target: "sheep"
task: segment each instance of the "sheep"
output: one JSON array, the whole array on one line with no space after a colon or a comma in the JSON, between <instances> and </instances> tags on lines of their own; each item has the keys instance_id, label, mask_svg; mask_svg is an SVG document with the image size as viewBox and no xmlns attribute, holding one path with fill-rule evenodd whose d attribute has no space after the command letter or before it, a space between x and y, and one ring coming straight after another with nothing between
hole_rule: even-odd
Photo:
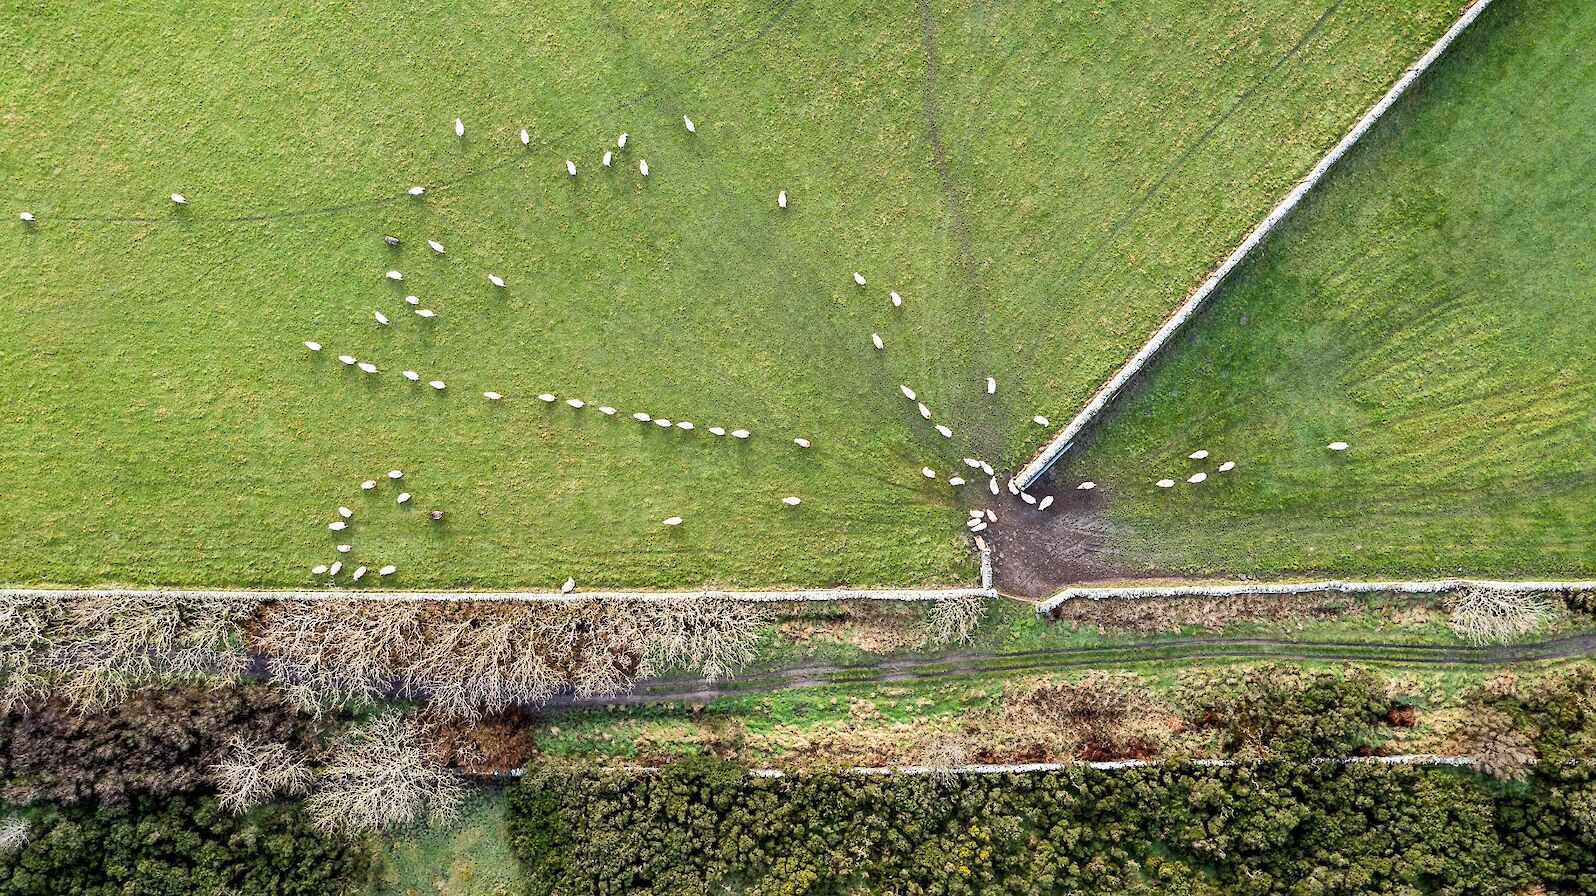
<instances>
[{"instance_id":1,"label":"sheep","mask_svg":"<svg viewBox=\"0 0 1596 896\"><path fill-rule=\"evenodd\" d=\"M995 474L993 469L989 463L983 461L979 464L983 474L990 476L994 476Z\"/></svg>"},{"instance_id":2,"label":"sheep","mask_svg":"<svg viewBox=\"0 0 1596 896\"><path fill-rule=\"evenodd\" d=\"M429 238L427 241L428 246L438 254L445 254L445 249L442 244Z\"/></svg>"},{"instance_id":3,"label":"sheep","mask_svg":"<svg viewBox=\"0 0 1596 896\"><path fill-rule=\"evenodd\" d=\"M1155 483L1157 487L1166 489L1171 488L1175 485L1174 480L1166 478L1159 480Z\"/></svg>"},{"instance_id":4,"label":"sheep","mask_svg":"<svg viewBox=\"0 0 1596 896\"><path fill-rule=\"evenodd\" d=\"M811 444L809 440L802 438L794 438L793 441L799 448L807 449L811 447Z\"/></svg>"},{"instance_id":5,"label":"sheep","mask_svg":"<svg viewBox=\"0 0 1596 896\"><path fill-rule=\"evenodd\" d=\"M1188 478L1187 482L1191 484L1198 484L1206 480L1207 474L1203 472L1197 472Z\"/></svg>"},{"instance_id":6,"label":"sheep","mask_svg":"<svg viewBox=\"0 0 1596 896\"><path fill-rule=\"evenodd\" d=\"M725 436L727 433L723 427L717 426L711 426L708 430L712 435L719 436Z\"/></svg>"},{"instance_id":7,"label":"sheep","mask_svg":"<svg viewBox=\"0 0 1596 896\"><path fill-rule=\"evenodd\" d=\"M860 272L853 272L852 277L855 283L860 286L865 286L867 282L865 277Z\"/></svg>"},{"instance_id":8,"label":"sheep","mask_svg":"<svg viewBox=\"0 0 1596 896\"><path fill-rule=\"evenodd\" d=\"M649 174L649 167L646 159L640 159L639 164L639 169L640 173L643 177L647 177Z\"/></svg>"},{"instance_id":9,"label":"sheep","mask_svg":"<svg viewBox=\"0 0 1596 896\"><path fill-rule=\"evenodd\" d=\"M1037 499L1033 496L1026 492L1022 492L1018 495L1025 503L1033 505L1037 503Z\"/></svg>"},{"instance_id":10,"label":"sheep","mask_svg":"<svg viewBox=\"0 0 1596 896\"><path fill-rule=\"evenodd\" d=\"M352 549L352 545L348 544L340 544L335 547L336 551L341 554L348 554Z\"/></svg>"},{"instance_id":11,"label":"sheep","mask_svg":"<svg viewBox=\"0 0 1596 896\"><path fill-rule=\"evenodd\" d=\"M801 499L796 496L788 496L781 499L783 503L789 506L797 506L801 503Z\"/></svg>"},{"instance_id":12,"label":"sheep","mask_svg":"<svg viewBox=\"0 0 1596 896\"><path fill-rule=\"evenodd\" d=\"M662 428L669 428L673 425L673 421L665 418L656 418L653 422L658 426Z\"/></svg>"},{"instance_id":13,"label":"sheep","mask_svg":"<svg viewBox=\"0 0 1596 896\"><path fill-rule=\"evenodd\" d=\"M352 574L352 581L357 581L365 575L367 571L367 567L362 565L358 567Z\"/></svg>"},{"instance_id":14,"label":"sheep","mask_svg":"<svg viewBox=\"0 0 1596 896\"><path fill-rule=\"evenodd\" d=\"M408 191L409 195L416 197L423 195L425 191L424 187L418 185L411 187Z\"/></svg>"},{"instance_id":15,"label":"sheep","mask_svg":"<svg viewBox=\"0 0 1596 896\"><path fill-rule=\"evenodd\" d=\"M989 479L989 489L992 495L997 496L1000 490L997 481L995 477Z\"/></svg>"},{"instance_id":16,"label":"sheep","mask_svg":"<svg viewBox=\"0 0 1596 896\"><path fill-rule=\"evenodd\" d=\"M374 480L366 480L361 483L360 488L367 491L374 489L378 483Z\"/></svg>"},{"instance_id":17,"label":"sheep","mask_svg":"<svg viewBox=\"0 0 1596 896\"><path fill-rule=\"evenodd\" d=\"M1076 486L1076 490L1089 491L1096 488L1096 483L1092 481L1083 481Z\"/></svg>"},{"instance_id":18,"label":"sheep","mask_svg":"<svg viewBox=\"0 0 1596 896\"><path fill-rule=\"evenodd\" d=\"M988 528L988 523L983 522L971 527L971 531L976 533L983 532Z\"/></svg>"},{"instance_id":19,"label":"sheep","mask_svg":"<svg viewBox=\"0 0 1596 896\"><path fill-rule=\"evenodd\" d=\"M328 523L328 529L332 531L341 531L347 528L347 523L341 520Z\"/></svg>"},{"instance_id":20,"label":"sheep","mask_svg":"<svg viewBox=\"0 0 1596 896\"><path fill-rule=\"evenodd\" d=\"M1328 450L1335 452L1342 452L1346 450L1350 447L1348 443L1344 441L1336 441L1327 445Z\"/></svg>"},{"instance_id":21,"label":"sheep","mask_svg":"<svg viewBox=\"0 0 1596 896\"><path fill-rule=\"evenodd\" d=\"M402 372L404 378L412 382L416 382L420 380L420 375L416 372L412 370L406 370Z\"/></svg>"},{"instance_id":22,"label":"sheep","mask_svg":"<svg viewBox=\"0 0 1596 896\"><path fill-rule=\"evenodd\" d=\"M565 165L568 175L572 177L576 176L577 172L577 167L573 160L565 160Z\"/></svg>"},{"instance_id":23,"label":"sheep","mask_svg":"<svg viewBox=\"0 0 1596 896\"><path fill-rule=\"evenodd\" d=\"M929 408L923 403L917 403L917 408L919 413L923 418L928 420L932 418L932 414Z\"/></svg>"},{"instance_id":24,"label":"sheep","mask_svg":"<svg viewBox=\"0 0 1596 896\"><path fill-rule=\"evenodd\" d=\"M612 416L618 412L614 407L606 406L602 406L598 408L600 413L606 416Z\"/></svg>"},{"instance_id":25,"label":"sheep","mask_svg":"<svg viewBox=\"0 0 1596 896\"><path fill-rule=\"evenodd\" d=\"M530 142L530 136L527 129L522 129L519 134L521 143L525 146L528 146Z\"/></svg>"},{"instance_id":26,"label":"sheep","mask_svg":"<svg viewBox=\"0 0 1596 896\"><path fill-rule=\"evenodd\" d=\"M569 593L575 589L576 583L573 577L568 577L560 587L561 594Z\"/></svg>"},{"instance_id":27,"label":"sheep","mask_svg":"<svg viewBox=\"0 0 1596 896\"><path fill-rule=\"evenodd\" d=\"M921 472L924 477L930 479L935 479L937 475L933 469L929 467L923 467Z\"/></svg>"},{"instance_id":28,"label":"sheep","mask_svg":"<svg viewBox=\"0 0 1596 896\"><path fill-rule=\"evenodd\" d=\"M997 515L992 509L988 508L984 510L984 514L990 522L997 523Z\"/></svg>"},{"instance_id":29,"label":"sheep","mask_svg":"<svg viewBox=\"0 0 1596 896\"><path fill-rule=\"evenodd\" d=\"M385 326L389 324L389 319L380 311L373 311L374 318L379 325Z\"/></svg>"},{"instance_id":30,"label":"sheep","mask_svg":"<svg viewBox=\"0 0 1596 896\"><path fill-rule=\"evenodd\" d=\"M986 380L987 393L990 395L996 393L997 389L997 384L995 378L988 376Z\"/></svg>"},{"instance_id":31,"label":"sheep","mask_svg":"<svg viewBox=\"0 0 1596 896\"><path fill-rule=\"evenodd\" d=\"M386 244L391 247L397 247L401 244L401 240L397 236L389 235L385 235L383 238Z\"/></svg>"},{"instance_id":32,"label":"sheep","mask_svg":"<svg viewBox=\"0 0 1596 896\"><path fill-rule=\"evenodd\" d=\"M175 204L179 205L183 205L187 203L187 199L183 194L177 193L172 193L170 196L171 201Z\"/></svg>"},{"instance_id":33,"label":"sheep","mask_svg":"<svg viewBox=\"0 0 1596 896\"><path fill-rule=\"evenodd\" d=\"M958 487L965 484L965 478L955 476L949 478L948 482L950 486Z\"/></svg>"},{"instance_id":34,"label":"sheep","mask_svg":"<svg viewBox=\"0 0 1596 896\"><path fill-rule=\"evenodd\" d=\"M347 366L352 366L357 363L357 359L348 355L341 355L337 357L339 361Z\"/></svg>"},{"instance_id":35,"label":"sheep","mask_svg":"<svg viewBox=\"0 0 1596 896\"><path fill-rule=\"evenodd\" d=\"M496 391L484 391L483 395L487 400L496 401L503 399L503 395Z\"/></svg>"},{"instance_id":36,"label":"sheep","mask_svg":"<svg viewBox=\"0 0 1596 896\"><path fill-rule=\"evenodd\" d=\"M397 270L390 270L385 273L385 276L389 279L395 281L402 281L404 278L402 273Z\"/></svg>"},{"instance_id":37,"label":"sheep","mask_svg":"<svg viewBox=\"0 0 1596 896\"><path fill-rule=\"evenodd\" d=\"M387 475L390 480L397 480L402 478L404 474L403 474L402 470L396 469L389 471Z\"/></svg>"},{"instance_id":38,"label":"sheep","mask_svg":"<svg viewBox=\"0 0 1596 896\"><path fill-rule=\"evenodd\" d=\"M1234 469L1236 465L1234 461L1226 461L1217 467L1217 472L1228 472Z\"/></svg>"},{"instance_id":39,"label":"sheep","mask_svg":"<svg viewBox=\"0 0 1596 896\"><path fill-rule=\"evenodd\" d=\"M676 425L680 430L690 431L694 429L694 424L689 421L679 421Z\"/></svg>"},{"instance_id":40,"label":"sheep","mask_svg":"<svg viewBox=\"0 0 1596 896\"><path fill-rule=\"evenodd\" d=\"M640 422L648 422L651 420L651 416L644 412L637 412L632 415L634 419Z\"/></svg>"},{"instance_id":41,"label":"sheep","mask_svg":"<svg viewBox=\"0 0 1596 896\"><path fill-rule=\"evenodd\" d=\"M377 574L380 576L386 576L391 575L396 572L397 567L395 565L389 564L378 569Z\"/></svg>"},{"instance_id":42,"label":"sheep","mask_svg":"<svg viewBox=\"0 0 1596 896\"><path fill-rule=\"evenodd\" d=\"M557 397L550 393L541 393L536 397L541 401L548 403L553 403L557 401Z\"/></svg>"},{"instance_id":43,"label":"sheep","mask_svg":"<svg viewBox=\"0 0 1596 896\"><path fill-rule=\"evenodd\" d=\"M1032 418L1034 423L1040 426L1045 427L1050 426L1048 418L1042 415L1037 415Z\"/></svg>"},{"instance_id":44,"label":"sheep","mask_svg":"<svg viewBox=\"0 0 1596 896\"><path fill-rule=\"evenodd\" d=\"M686 130L691 134L696 134L696 129L694 124L688 116L683 115L682 118Z\"/></svg>"},{"instance_id":45,"label":"sheep","mask_svg":"<svg viewBox=\"0 0 1596 896\"><path fill-rule=\"evenodd\" d=\"M731 432L731 436L740 440L745 440L749 438L751 434L747 429L739 429Z\"/></svg>"},{"instance_id":46,"label":"sheep","mask_svg":"<svg viewBox=\"0 0 1596 896\"><path fill-rule=\"evenodd\" d=\"M942 424L936 424L935 428L937 432L946 438L951 438L953 434L950 428Z\"/></svg>"},{"instance_id":47,"label":"sheep","mask_svg":"<svg viewBox=\"0 0 1596 896\"><path fill-rule=\"evenodd\" d=\"M879 335L880 334L872 333L871 336L872 343L877 350L882 350L884 347L883 341Z\"/></svg>"},{"instance_id":48,"label":"sheep","mask_svg":"<svg viewBox=\"0 0 1596 896\"><path fill-rule=\"evenodd\" d=\"M357 365L359 369L368 374L374 374L378 372L376 366L368 362L361 362Z\"/></svg>"},{"instance_id":49,"label":"sheep","mask_svg":"<svg viewBox=\"0 0 1596 896\"><path fill-rule=\"evenodd\" d=\"M328 567L324 564L320 564L312 567L311 571L313 575L321 575L327 573Z\"/></svg>"},{"instance_id":50,"label":"sheep","mask_svg":"<svg viewBox=\"0 0 1596 896\"><path fill-rule=\"evenodd\" d=\"M329 575L335 576L342 570L343 566L342 561L336 561L331 564L327 571Z\"/></svg>"},{"instance_id":51,"label":"sheep","mask_svg":"<svg viewBox=\"0 0 1596 896\"><path fill-rule=\"evenodd\" d=\"M978 549L981 553L986 553L988 549L984 538L979 535L975 535L975 542Z\"/></svg>"},{"instance_id":52,"label":"sheep","mask_svg":"<svg viewBox=\"0 0 1596 896\"><path fill-rule=\"evenodd\" d=\"M1188 458L1192 460L1203 460L1210 456L1208 450L1198 450L1189 454Z\"/></svg>"},{"instance_id":53,"label":"sheep","mask_svg":"<svg viewBox=\"0 0 1596 896\"><path fill-rule=\"evenodd\" d=\"M788 203L787 194L785 190L778 191L778 207L782 209L786 209Z\"/></svg>"},{"instance_id":54,"label":"sheep","mask_svg":"<svg viewBox=\"0 0 1596 896\"><path fill-rule=\"evenodd\" d=\"M1054 496L1049 495L1042 498L1040 502L1036 505L1039 511L1045 511L1054 503Z\"/></svg>"},{"instance_id":55,"label":"sheep","mask_svg":"<svg viewBox=\"0 0 1596 896\"><path fill-rule=\"evenodd\" d=\"M30 211L24 211L19 214L20 220L26 223L33 223L36 217Z\"/></svg>"},{"instance_id":56,"label":"sheep","mask_svg":"<svg viewBox=\"0 0 1596 896\"><path fill-rule=\"evenodd\" d=\"M435 312L430 309L417 309L413 312L418 316L425 319L430 319L435 316Z\"/></svg>"},{"instance_id":57,"label":"sheep","mask_svg":"<svg viewBox=\"0 0 1596 896\"><path fill-rule=\"evenodd\" d=\"M902 393L908 400L913 401L917 398L916 392L906 385L900 385L900 390Z\"/></svg>"},{"instance_id":58,"label":"sheep","mask_svg":"<svg viewBox=\"0 0 1596 896\"><path fill-rule=\"evenodd\" d=\"M445 382L440 380L434 380L429 382L429 385L436 390L443 391L446 387Z\"/></svg>"},{"instance_id":59,"label":"sheep","mask_svg":"<svg viewBox=\"0 0 1596 896\"><path fill-rule=\"evenodd\" d=\"M683 518L679 516L671 516L662 521L663 525L671 527L679 526L683 522Z\"/></svg>"},{"instance_id":60,"label":"sheep","mask_svg":"<svg viewBox=\"0 0 1596 896\"><path fill-rule=\"evenodd\" d=\"M505 288L505 280L494 273L489 273L488 278L491 284L498 288Z\"/></svg>"},{"instance_id":61,"label":"sheep","mask_svg":"<svg viewBox=\"0 0 1596 896\"><path fill-rule=\"evenodd\" d=\"M898 292L894 291L889 291L889 298L893 307L901 307L903 302L902 298Z\"/></svg>"},{"instance_id":62,"label":"sheep","mask_svg":"<svg viewBox=\"0 0 1596 896\"><path fill-rule=\"evenodd\" d=\"M625 148L628 139L628 135L626 132L622 132L617 139L617 148Z\"/></svg>"},{"instance_id":63,"label":"sheep","mask_svg":"<svg viewBox=\"0 0 1596 896\"><path fill-rule=\"evenodd\" d=\"M420 301L419 297L412 295L404 296L404 302L412 306L415 306L419 305Z\"/></svg>"},{"instance_id":64,"label":"sheep","mask_svg":"<svg viewBox=\"0 0 1596 896\"><path fill-rule=\"evenodd\" d=\"M612 161L613 155L612 151L606 150L602 158L602 163L604 167L612 167Z\"/></svg>"},{"instance_id":65,"label":"sheep","mask_svg":"<svg viewBox=\"0 0 1596 896\"><path fill-rule=\"evenodd\" d=\"M580 409L584 407L585 403L583 400L575 398L565 400L567 405L574 409Z\"/></svg>"},{"instance_id":66,"label":"sheep","mask_svg":"<svg viewBox=\"0 0 1596 896\"><path fill-rule=\"evenodd\" d=\"M980 466L980 461L973 458L963 458L962 461L966 466L972 469L978 469Z\"/></svg>"},{"instance_id":67,"label":"sheep","mask_svg":"<svg viewBox=\"0 0 1596 896\"><path fill-rule=\"evenodd\" d=\"M337 513L342 517L346 519L352 517L353 511L349 508L345 506L339 506L337 509Z\"/></svg>"},{"instance_id":68,"label":"sheep","mask_svg":"<svg viewBox=\"0 0 1596 896\"><path fill-rule=\"evenodd\" d=\"M405 492L398 495L395 503L402 504L408 503L411 499L411 493Z\"/></svg>"},{"instance_id":69,"label":"sheep","mask_svg":"<svg viewBox=\"0 0 1596 896\"><path fill-rule=\"evenodd\" d=\"M1014 479L1010 479L1007 483L1007 489L1011 495L1020 495L1020 489L1017 483Z\"/></svg>"},{"instance_id":70,"label":"sheep","mask_svg":"<svg viewBox=\"0 0 1596 896\"><path fill-rule=\"evenodd\" d=\"M322 349L322 345L317 342L308 340L303 343L306 348L314 352L320 352Z\"/></svg>"},{"instance_id":71,"label":"sheep","mask_svg":"<svg viewBox=\"0 0 1596 896\"><path fill-rule=\"evenodd\" d=\"M459 137L464 137L465 129L463 122L459 117L454 120L454 130L458 138Z\"/></svg>"}]
</instances>

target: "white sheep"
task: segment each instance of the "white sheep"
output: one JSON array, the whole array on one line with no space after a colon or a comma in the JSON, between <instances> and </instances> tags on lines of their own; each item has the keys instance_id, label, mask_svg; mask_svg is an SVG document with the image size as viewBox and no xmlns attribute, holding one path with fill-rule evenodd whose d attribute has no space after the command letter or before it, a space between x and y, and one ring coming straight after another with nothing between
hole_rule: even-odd
<instances>
[{"instance_id":1,"label":"white sheep","mask_svg":"<svg viewBox=\"0 0 1596 896\"><path fill-rule=\"evenodd\" d=\"M900 385L900 390L902 393L908 400L913 401L917 398L916 392L906 385Z\"/></svg>"},{"instance_id":2,"label":"white sheep","mask_svg":"<svg viewBox=\"0 0 1596 896\"><path fill-rule=\"evenodd\" d=\"M694 124L688 116L683 115L682 118L686 130L691 134L696 134L696 129Z\"/></svg>"},{"instance_id":3,"label":"white sheep","mask_svg":"<svg viewBox=\"0 0 1596 896\"><path fill-rule=\"evenodd\" d=\"M402 372L403 377L409 381L416 382L420 380L420 375L416 371L410 370L406 370Z\"/></svg>"},{"instance_id":4,"label":"white sheep","mask_svg":"<svg viewBox=\"0 0 1596 896\"><path fill-rule=\"evenodd\" d=\"M505 280L494 273L489 273L488 278L491 284L498 288L505 288Z\"/></svg>"},{"instance_id":5,"label":"white sheep","mask_svg":"<svg viewBox=\"0 0 1596 896\"><path fill-rule=\"evenodd\" d=\"M320 352L322 348L321 344L317 342L307 340L303 344L308 349L315 352Z\"/></svg>"},{"instance_id":6,"label":"white sheep","mask_svg":"<svg viewBox=\"0 0 1596 896\"><path fill-rule=\"evenodd\" d=\"M403 274L397 270L390 270L385 273L385 276L389 279L395 281L403 281Z\"/></svg>"},{"instance_id":7,"label":"white sheep","mask_svg":"<svg viewBox=\"0 0 1596 896\"><path fill-rule=\"evenodd\" d=\"M575 177L577 173L577 167L573 160L565 160L565 166L569 176Z\"/></svg>"},{"instance_id":8,"label":"white sheep","mask_svg":"<svg viewBox=\"0 0 1596 896\"><path fill-rule=\"evenodd\" d=\"M446 387L445 382L440 380L434 380L429 382L429 385L436 390L443 391Z\"/></svg>"},{"instance_id":9,"label":"white sheep","mask_svg":"<svg viewBox=\"0 0 1596 896\"><path fill-rule=\"evenodd\" d=\"M801 503L801 499L796 496L788 496L781 499L783 503L789 506L797 506Z\"/></svg>"},{"instance_id":10,"label":"white sheep","mask_svg":"<svg viewBox=\"0 0 1596 896\"><path fill-rule=\"evenodd\" d=\"M794 438L793 441L798 447L806 449L811 447L809 440L802 438Z\"/></svg>"},{"instance_id":11,"label":"white sheep","mask_svg":"<svg viewBox=\"0 0 1596 896\"><path fill-rule=\"evenodd\" d=\"M891 291L889 294L889 299L894 307L901 307L903 302L902 298L899 293L895 291Z\"/></svg>"},{"instance_id":12,"label":"white sheep","mask_svg":"<svg viewBox=\"0 0 1596 896\"><path fill-rule=\"evenodd\" d=\"M368 362L361 362L357 365L359 369L369 374L374 374L378 372L376 366Z\"/></svg>"},{"instance_id":13,"label":"white sheep","mask_svg":"<svg viewBox=\"0 0 1596 896\"><path fill-rule=\"evenodd\" d=\"M649 167L646 159L640 159L639 164L639 169L640 173L643 177L647 177L649 174Z\"/></svg>"},{"instance_id":14,"label":"white sheep","mask_svg":"<svg viewBox=\"0 0 1596 896\"><path fill-rule=\"evenodd\" d=\"M782 190L778 192L778 207L782 209L786 209L788 203L786 190Z\"/></svg>"},{"instance_id":15,"label":"white sheep","mask_svg":"<svg viewBox=\"0 0 1596 896\"><path fill-rule=\"evenodd\" d=\"M852 276L855 283L860 286L866 286L866 279L860 272L854 272Z\"/></svg>"},{"instance_id":16,"label":"white sheep","mask_svg":"<svg viewBox=\"0 0 1596 896\"><path fill-rule=\"evenodd\" d=\"M177 193L172 193L170 196L171 201L175 204L179 205L183 205L187 203L187 199L183 194Z\"/></svg>"},{"instance_id":17,"label":"white sheep","mask_svg":"<svg viewBox=\"0 0 1596 896\"><path fill-rule=\"evenodd\" d=\"M880 350L884 348L884 344L882 338L877 333L871 333L871 339L875 349Z\"/></svg>"},{"instance_id":18,"label":"white sheep","mask_svg":"<svg viewBox=\"0 0 1596 896\"><path fill-rule=\"evenodd\" d=\"M528 130L522 129L519 134L521 143L525 146L529 145L530 141L530 136Z\"/></svg>"},{"instance_id":19,"label":"white sheep","mask_svg":"<svg viewBox=\"0 0 1596 896\"><path fill-rule=\"evenodd\" d=\"M411 187L408 191L409 195L417 197L423 195L425 191L424 187L418 185Z\"/></svg>"},{"instance_id":20,"label":"white sheep","mask_svg":"<svg viewBox=\"0 0 1596 896\"><path fill-rule=\"evenodd\" d=\"M445 249L442 244L429 238L427 241L428 246L438 254L445 254Z\"/></svg>"},{"instance_id":21,"label":"white sheep","mask_svg":"<svg viewBox=\"0 0 1596 896\"><path fill-rule=\"evenodd\" d=\"M463 137L465 130L463 122L459 117L454 120L454 130L458 138L459 137Z\"/></svg>"},{"instance_id":22,"label":"white sheep","mask_svg":"<svg viewBox=\"0 0 1596 896\"><path fill-rule=\"evenodd\" d=\"M385 326L389 324L389 319L380 311L373 311L374 317L378 324Z\"/></svg>"}]
</instances>

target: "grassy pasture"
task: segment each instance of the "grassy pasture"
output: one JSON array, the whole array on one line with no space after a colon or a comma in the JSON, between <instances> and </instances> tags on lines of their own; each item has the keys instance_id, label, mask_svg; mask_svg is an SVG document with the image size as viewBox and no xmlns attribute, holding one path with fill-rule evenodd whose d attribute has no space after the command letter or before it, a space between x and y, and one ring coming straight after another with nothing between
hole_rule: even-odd
<instances>
[{"instance_id":1,"label":"grassy pasture","mask_svg":"<svg viewBox=\"0 0 1596 896\"><path fill-rule=\"evenodd\" d=\"M0 583L304 586L338 541L355 544L352 562L399 565L390 587L550 587L572 574L587 588L964 582L975 574L949 489L919 476L972 452L1013 465L1046 436L1030 415L1066 416L1456 12L1452 0L1257 0L1220 4L1152 0L1076 8L1044 3L529 4L490 0L430 9L404 3L244 5L203 0L76 4L39 0L0 17L13 62L0 76L1 275L8 321L0 330ZM543 391L695 422L692 435L535 402ZM958 436L941 440L896 392L911 382ZM411 510L355 484L401 467ZM756 433L746 445L711 440L702 429L716 423ZM352 531L335 537L324 528L340 503L357 509ZM443 395L398 379L406 367L449 383ZM610 172L597 159L622 130L632 141ZM343 352L378 365L371 378L336 363ZM401 302L410 293L440 315L425 323ZM989 373L1003 385L993 400L980 387Z\"/></svg>"},{"instance_id":2,"label":"grassy pasture","mask_svg":"<svg viewBox=\"0 0 1596 896\"><path fill-rule=\"evenodd\" d=\"M1583 49L1596 39L1596 9L1579 3L1506 4L1490 10L1229 286L1190 337L1103 428L1070 475L1109 482L1108 513L1118 522L1128 558L1160 567L1210 573L1585 577L1596 571L1596 278L1591 246L1596 238L1596 168L1588 149L1596 124L1596 64ZM1225 459L1239 462L1235 473L1163 494L1151 482L1163 476L1184 477ZM1184 459L1196 447L1214 452L1204 465ZM1344 457L1323 448L1337 438L1352 443Z\"/></svg>"}]
</instances>

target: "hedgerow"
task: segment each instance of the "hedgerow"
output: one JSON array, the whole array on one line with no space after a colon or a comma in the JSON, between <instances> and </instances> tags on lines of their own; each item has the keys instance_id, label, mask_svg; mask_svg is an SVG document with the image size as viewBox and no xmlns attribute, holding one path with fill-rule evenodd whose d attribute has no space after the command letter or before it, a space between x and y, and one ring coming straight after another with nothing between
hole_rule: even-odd
<instances>
[{"instance_id":1,"label":"hedgerow","mask_svg":"<svg viewBox=\"0 0 1596 896\"><path fill-rule=\"evenodd\" d=\"M1179 894L1183 896L1247 896L1251 894L1500 894L1534 882L1565 892L1596 892L1596 786L1583 766L1544 768L1526 783L1509 787L1467 770L1287 761L1224 768L1177 764L1109 771L1082 768L1026 775L865 776L844 772L754 777L723 761L699 758L652 773L603 772L554 766L533 769L508 799L511 843L535 894L698 894L727 888L754 896L791 896L845 893L957 896L964 894Z\"/></svg>"}]
</instances>

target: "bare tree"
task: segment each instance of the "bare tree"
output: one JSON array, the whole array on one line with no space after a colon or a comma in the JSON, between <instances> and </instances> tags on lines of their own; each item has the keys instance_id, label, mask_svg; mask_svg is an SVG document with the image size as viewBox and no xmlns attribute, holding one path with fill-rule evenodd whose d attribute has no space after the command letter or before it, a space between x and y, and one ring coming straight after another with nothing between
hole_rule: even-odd
<instances>
[{"instance_id":1,"label":"bare tree","mask_svg":"<svg viewBox=\"0 0 1596 896\"><path fill-rule=\"evenodd\" d=\"M25 817L17 814L9 814L0 819L0 854L7 855L17 852L29 841L31 834L29 822Z\"/></svg>"},{"instance_id":2,"label":"bare tree","mask_svg":"<svg viewBox=\"0 0 1596 896\"><path fill-rule=\"evenodd\" d=\"M200 596L156 593L121 592L43 597L15 591L0 593L0 645L8 671L3 697L10 703L52 693L83 709L123 701L132 688L148 681L166 681L208 673L239 672L247 661L238 648L238 623L259 607L259 600L213 595Z\"/></svg>"},{"instance_id":3,"label":"bare tree","mask_svg":"<svg viewBox=\"0 0 1596 896\"><path fill-rule=\"evenodd\" d=\"M967 643L972 641L985 613L987 599L977 594L966 594L937 600L928 614L926 625L929 638L933 644L942 645L958 642Z\"/></svg>"},{"instance_id":4,"label":"bare tree","mask_svg":"<svg viewBox=\"0 0 1596 896\"><path fill-rule=\"evenodd\" d=\"M1469 753L1474 757L1476 770L1505 782L1523 780L1537 757L1532 740L1525 732L1518 730L1504 713L1490 708L1478 708L1466 732Z\"/></svg>"},{"instance_id":5,"label":"bare tree","mask_svg":"<svg viewBox=\"0 0 1596 896\"><path fill-rule=\"evenodd\" d=\"M766 618L762 609L745 602L685 598L647 601L469 602L289 601L268 605L245 630L251 649L269 657L273 679L301 704L316 709L327 696L371 699L396 693L427 699L435 712L452 717L472 717L517 703L539 703L565 686L587 696L620 692L638 677L666 668L687 668L712 677L724 675L752 659L752 647Z\"/></svg>"},{"instance_id":6,"label":"bare tree","mask_svg":"<svg viewBox=\"0 0 1596 896\"><path fill-rule=\"evenodd\" d=\"M211 767L211 777L218 789L222 806L240 814L253 807L279 797L295 797L304 795L308 791L312 776L308 762L283 743L252 743L235 736L230 743L226 758Z\"/></svg>"},{"instance_id":7,"label":"bare tree","mask_svg":"<svg viewBox=\"0 0 1596 896\"><path fill-rule=\"evenodd\" d=\"M1554 605L1543 596L1526 592L1515 592L1470 588L1451 595L1448 601L1450 611L1449 626L1461 637L1476 644L1505 642L1535 631L1553 615Z\"/></svg>"},{"instance_id":8,"label":"bare tree","mask_svg":"<svg viewBox=\"0 0 1596 896\"><path fill-rule=\"evenodd\" d=\"M306 804L314 823L325 831L353 833L381 830L414 822L424 817L441 824L456 817L468 794L460 777L444 768L437 750L428 743L428 728L418 720L391 713L345 733L332 747Z\"/></svg>"}]
</instances>

